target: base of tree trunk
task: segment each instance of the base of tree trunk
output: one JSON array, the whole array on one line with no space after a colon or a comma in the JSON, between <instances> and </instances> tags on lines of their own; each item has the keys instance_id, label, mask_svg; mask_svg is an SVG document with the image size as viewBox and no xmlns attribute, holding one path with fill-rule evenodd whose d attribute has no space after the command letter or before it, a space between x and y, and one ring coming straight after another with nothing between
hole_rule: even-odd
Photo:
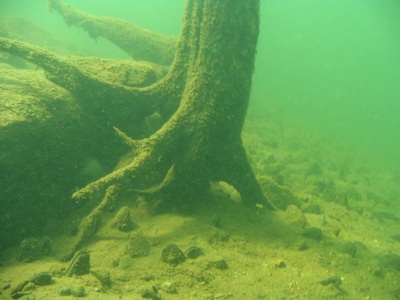
<instances>
[{"instance_id":1,"label":"base of tree trunk","mask_svg":"<svg viewBox=\"0 0 400 300\"><path fill-rule=\"evenodd\" d=\"M196 201L202 201L209 190L210 183L223 181L233 187L240 194L243 204L253 207L274 209L263 193L251 168L241 138L241 134L249 100L259 26L259 1L201 0L187 0L183 21L183 26L179 40L164 43L160 36L149 35L147 44L144 37L143 43L148 46L157 43L160 47L157 55L166 47L176 47L174 59L170 68L145 63L135 64L104 60L63 58L36 46L0 38L0 50L20 57L43 68L48 79L59 87L67 90L85 117L95 122L99 128L120 138L131 150L130 159L125 165L121 166L73 193L72 198L77 202L90 200L103 197L110 188L117 189L116 193L127 191L145 196L151 201L154 211L169 208L188 211ZM117 29L125 26L111 19L108 27L103 25L107 18L99 19L75 10L58 0L50 0L51 5L64 16L67 22L82 26L92 35L121 37ZM163 122L146 136L140 129L148 118L158 114ZM130 76L142 78L143 70L152 76L147 85L145 80L139 85L132 84ZM131 26L128 33L134 40L138 38ZM113 74L105 75L112 66L118 66ZM84 243L78 239L74 250ZM117 38L121 46L127 44ZM101 211L102 204L93 212ZM87 233L80 233L85 238Z\"/></svg>"}]
</instances>

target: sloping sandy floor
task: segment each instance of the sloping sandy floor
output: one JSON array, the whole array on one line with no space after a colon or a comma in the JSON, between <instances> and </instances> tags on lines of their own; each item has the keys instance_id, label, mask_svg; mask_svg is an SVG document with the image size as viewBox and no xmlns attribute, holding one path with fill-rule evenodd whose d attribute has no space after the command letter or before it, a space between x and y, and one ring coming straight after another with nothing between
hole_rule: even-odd
<instances>
[{"instance_id":1,"label":"sloping sandy floor","mask_svg":"<svg viewBox=\"0 0 400 300\"><path fill-rule=\"evenodd\" d=\"M61 289L85 287L85 299L143 299L141 295L162 299L400 299L400 220L398 179L393 172L378 162L373 162L349 145L343 145L323 137L296 129L284 129L277 124L254 120L247 122L243 136L255 171L260 179L278 183L278 187L290 191L292 200L288 202L275 196L280 194L271 190L277 204L282 200L287 210L274 212L246 208L239 203L236 193L223 183L214 185L208 198L198 205L195 214L186 216L175 214L151 216L146 213L146 204L138 199L126 199L119 204L130 206L133 221L138 226L132 232L140 232L151 245L149 256L132 259L126 252L129 233L122 233L110 226L115 211L104 217L100 228L93 241L86 247L90 252L92 274L70 277L61 275L68 265L57 259L74 237L62 235L50 238L52 251L49 255L31 263L21 263L16 260L17 248L3 251L0 270L1 288L10 283L10 288L3 290L0 298L8 299L11 289L21 282L30 278L37 272L50 272L53 276L53 284L45 286L37 286L32 292L20 299L71 299L77 297L60 295ZM160 260L162 249L174 242L184 251L191 246L199 246L204 254L195 259L188 259L174 267ZM99 275L111 279L111 287L103 287L98 279ZM214 262L225 260L228 268L219 269Z\"/></svg>"}]
</instances>

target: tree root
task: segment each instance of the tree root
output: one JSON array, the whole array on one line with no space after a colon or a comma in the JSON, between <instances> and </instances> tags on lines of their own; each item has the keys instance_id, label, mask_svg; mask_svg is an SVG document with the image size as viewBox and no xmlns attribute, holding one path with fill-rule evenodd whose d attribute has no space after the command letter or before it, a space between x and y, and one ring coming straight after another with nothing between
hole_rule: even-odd
<instances>
[{"instance_id":1,"label":"tree root","mask_svg":"<svg viewBox=\"0 0 400 300\"><path fill-rule=\"evenodd\" d=\"M119 135L134 149L136 156L130 164L94 182L73 194L73 198L78 200L91 198L96 192L103 192L109 185L119 183L126 189L137 191L156 191L169 199L184 199L188 201L208 189L209 181L224 181L236 188L240 194L244 203L251 206L258 204L267 208L273 208L264 196L247 159L240 136L248 100L254 59L254 48L257 31L256 5L247 2L230 7L225 0L187 1L184 23L175 61L168 74L173 78L179 78L179 74L187 74L180 105L177 111L160 129L147 139L136 141L119 131ZM231 20L223 26L236 26L236 18L249 19L252 40L247 32L246 43L236 38L227 39L225 29L215 28L214 18L225 18ZM223 50L232 49L232 56L223 55Z\"/></svg>"},{"instance_id":2,"label":"tree root","mask_svg":"<svg viewBox=\"0 0 400 300\"><path fill-rule=\"evenodd\" d=\"M68 25L75 25L82 28L87 31L90 36L94 39L101 36L107 39L125 51L136 60L143 60L152 62L163 65L171 65L175 54L175 49L177 42L177 38L162 35L145 29L129 22L107 17L100 17L91 15L80 11L66 4L59 0L49 0L48 5L50 10L56 10L64 19Z\"/></svg>"},{"instance_id":3,"label":"tree root","mask_svg":"<svg viewBox=\"0 0 400 300\"><path fill-rule=\"evenodd\" d=\"M69 261L74 255L90 238L94 236L98 228L99 223L99 219L106 209L114 205L116 201L118 193L120 189L117 185L112 185L107 188L105 195L99 205L87 216L82 219L79 226L77 235L75 241L66 252L62 259L64 261Z\"/></svg>"},{"instance_id":4,"label":"tree root","mask_svg":"<svg viewBox=\"0 0 400 300\"><path fill-rule=\"evenodd\" d=\"M79 66L75 63L76 59L72 59L64 58L42 48L29 44L0 37L0 51L14 55L24 59L41 67L47 72L46 75L49 80L73 93L80 104L90 111L96 110L97 114L106 116L106 122L113 124L115 126L124 126L124 124L140 123L143 119L157 111L165 115L166 118L174 112L179 103L179 96L182 90L182 84L178 84L184 74L171 76L171 72L158 81L154 84L143 87L132 87L99 78L96 74L88 73L84 66ZM127 65L126 68L134 72L133 65ZM141 68L152 68L150 64L148 67L141 64Z\"/></svg>"},{"instance_id":5,"label":"tree root","mask_svg":"<svg viewBox=\"0 0 400 300\"><path fill-rule=\"evenodd\" d=\"M0 39L0 49L16 47L13 51L21 53L40 65L42 57L45 62L44 68L60 79L60 83L75 91L85 101L96 99L98 108L120 119L122 114L124 119L135 125L135 117L157 111L161 113L166 121L163 126L147 138L139 140L132 139L122 130L116 129L117 134L131 147L135 155L129 164L91 183L73 194L74 200L93 199L97 193L105 194L104 199L91 215L82 220L77 240L71 249L76 250L91 236L97 219L110 199L116 197L116 189L152 194L169 203L192 203L202 197L212 181L224 181L232 186L240 193L242 202L249 206L259 206L274 209L263 193L249 164L241 137L241 133L249 100L259 26L258 22L259 0L240 1L220 0L187 0L181 34L177 47L175 59L167 75L151 86L142 88L132 88L102 81L50 54L37 51L32 55L26 46ZM99 35L89 20L86 26L83 14L72 11L70 16L66 12L68 22L82 24L94 36ZM50 0L53 5L61 5L59 0ZM115 121L110 125L121 128ZM61 6L60 10L67 10L66 6ZM40 58L35 53L43 54Z\"/></svg>"}]
</instances>

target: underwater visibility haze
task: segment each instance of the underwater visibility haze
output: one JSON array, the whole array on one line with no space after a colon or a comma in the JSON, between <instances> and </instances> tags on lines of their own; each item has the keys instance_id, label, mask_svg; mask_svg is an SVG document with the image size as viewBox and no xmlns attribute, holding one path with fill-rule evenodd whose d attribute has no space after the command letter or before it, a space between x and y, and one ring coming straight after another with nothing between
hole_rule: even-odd
<instances>
[{"instance_id":1,"label":"underwater visibility haze","mask_svg":"<svg viewBox=\"0 0 400 300\"><path fill-rule=\"evenodd\" d=\"M186 13L184 0L118 0L114 1L42 0L0 0L0 284L0 297L50 299L61 296L91 299L323 299L400 299L400 2L396 0L260 0L258 42L255 1L229 0L190 0ZM130 28L125 21L139 26ZM171 68L174 57L178 63Z\"/></svg>"}]
</instances>

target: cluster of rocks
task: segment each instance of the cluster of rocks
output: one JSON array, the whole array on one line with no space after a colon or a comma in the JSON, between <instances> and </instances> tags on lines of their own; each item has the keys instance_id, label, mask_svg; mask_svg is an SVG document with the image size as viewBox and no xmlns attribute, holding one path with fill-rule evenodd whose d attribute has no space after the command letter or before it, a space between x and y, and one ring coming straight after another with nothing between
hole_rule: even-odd
<instances>
[{"instance_id":1,"label":"cluster of rocks","mask_svg":"<svg viewBox=\"0 0 400 300\"><path fill-rule=\"evenodd\" d=\"M91 270L90 255L89 251L85 249L81 249L76 251L66 269L56 274L48 272L43 272L35 274L31 279L23 281L11 289L10 285L5 286L4 289L10 289L10 294L13 299L17 299L30 294L40 286L49 285L55 283L51 275L65 276L67 277L80 276L90 273L100 281L103 287L107 287L111 286L111 280L109 276L105 279L95 272ZM130 209L125 206L118 211L111 222L111 227L122 232L129 232L126 250L126 254L135 259L149 255L151 248L151 244L143 235L142 231L133 231L137 226L132 222ZM205 254L199 246L190 246L184 251L176 244L172 243L164 247L161 252L160 257L161 261L171 266L175 267L187 260L194 260ZM48 255L50 251L50 243L49 239L45 239L27 238L20 244L18 254L18 259L22 262L26 263L34 261L40 258L44 255ZM159 291L170 294L177 294L177 285L172 282L167 281L154 287L144 288L138 292L143 298L160 299ZM59 296L66 296L83 297L87 295L84 286L62 286L59 291ZM205 270L213 269L222 270L228 269L228 265L226 261L222 259L220 260L212 261L207 264Z\"/></svg>"}]
</instances>

